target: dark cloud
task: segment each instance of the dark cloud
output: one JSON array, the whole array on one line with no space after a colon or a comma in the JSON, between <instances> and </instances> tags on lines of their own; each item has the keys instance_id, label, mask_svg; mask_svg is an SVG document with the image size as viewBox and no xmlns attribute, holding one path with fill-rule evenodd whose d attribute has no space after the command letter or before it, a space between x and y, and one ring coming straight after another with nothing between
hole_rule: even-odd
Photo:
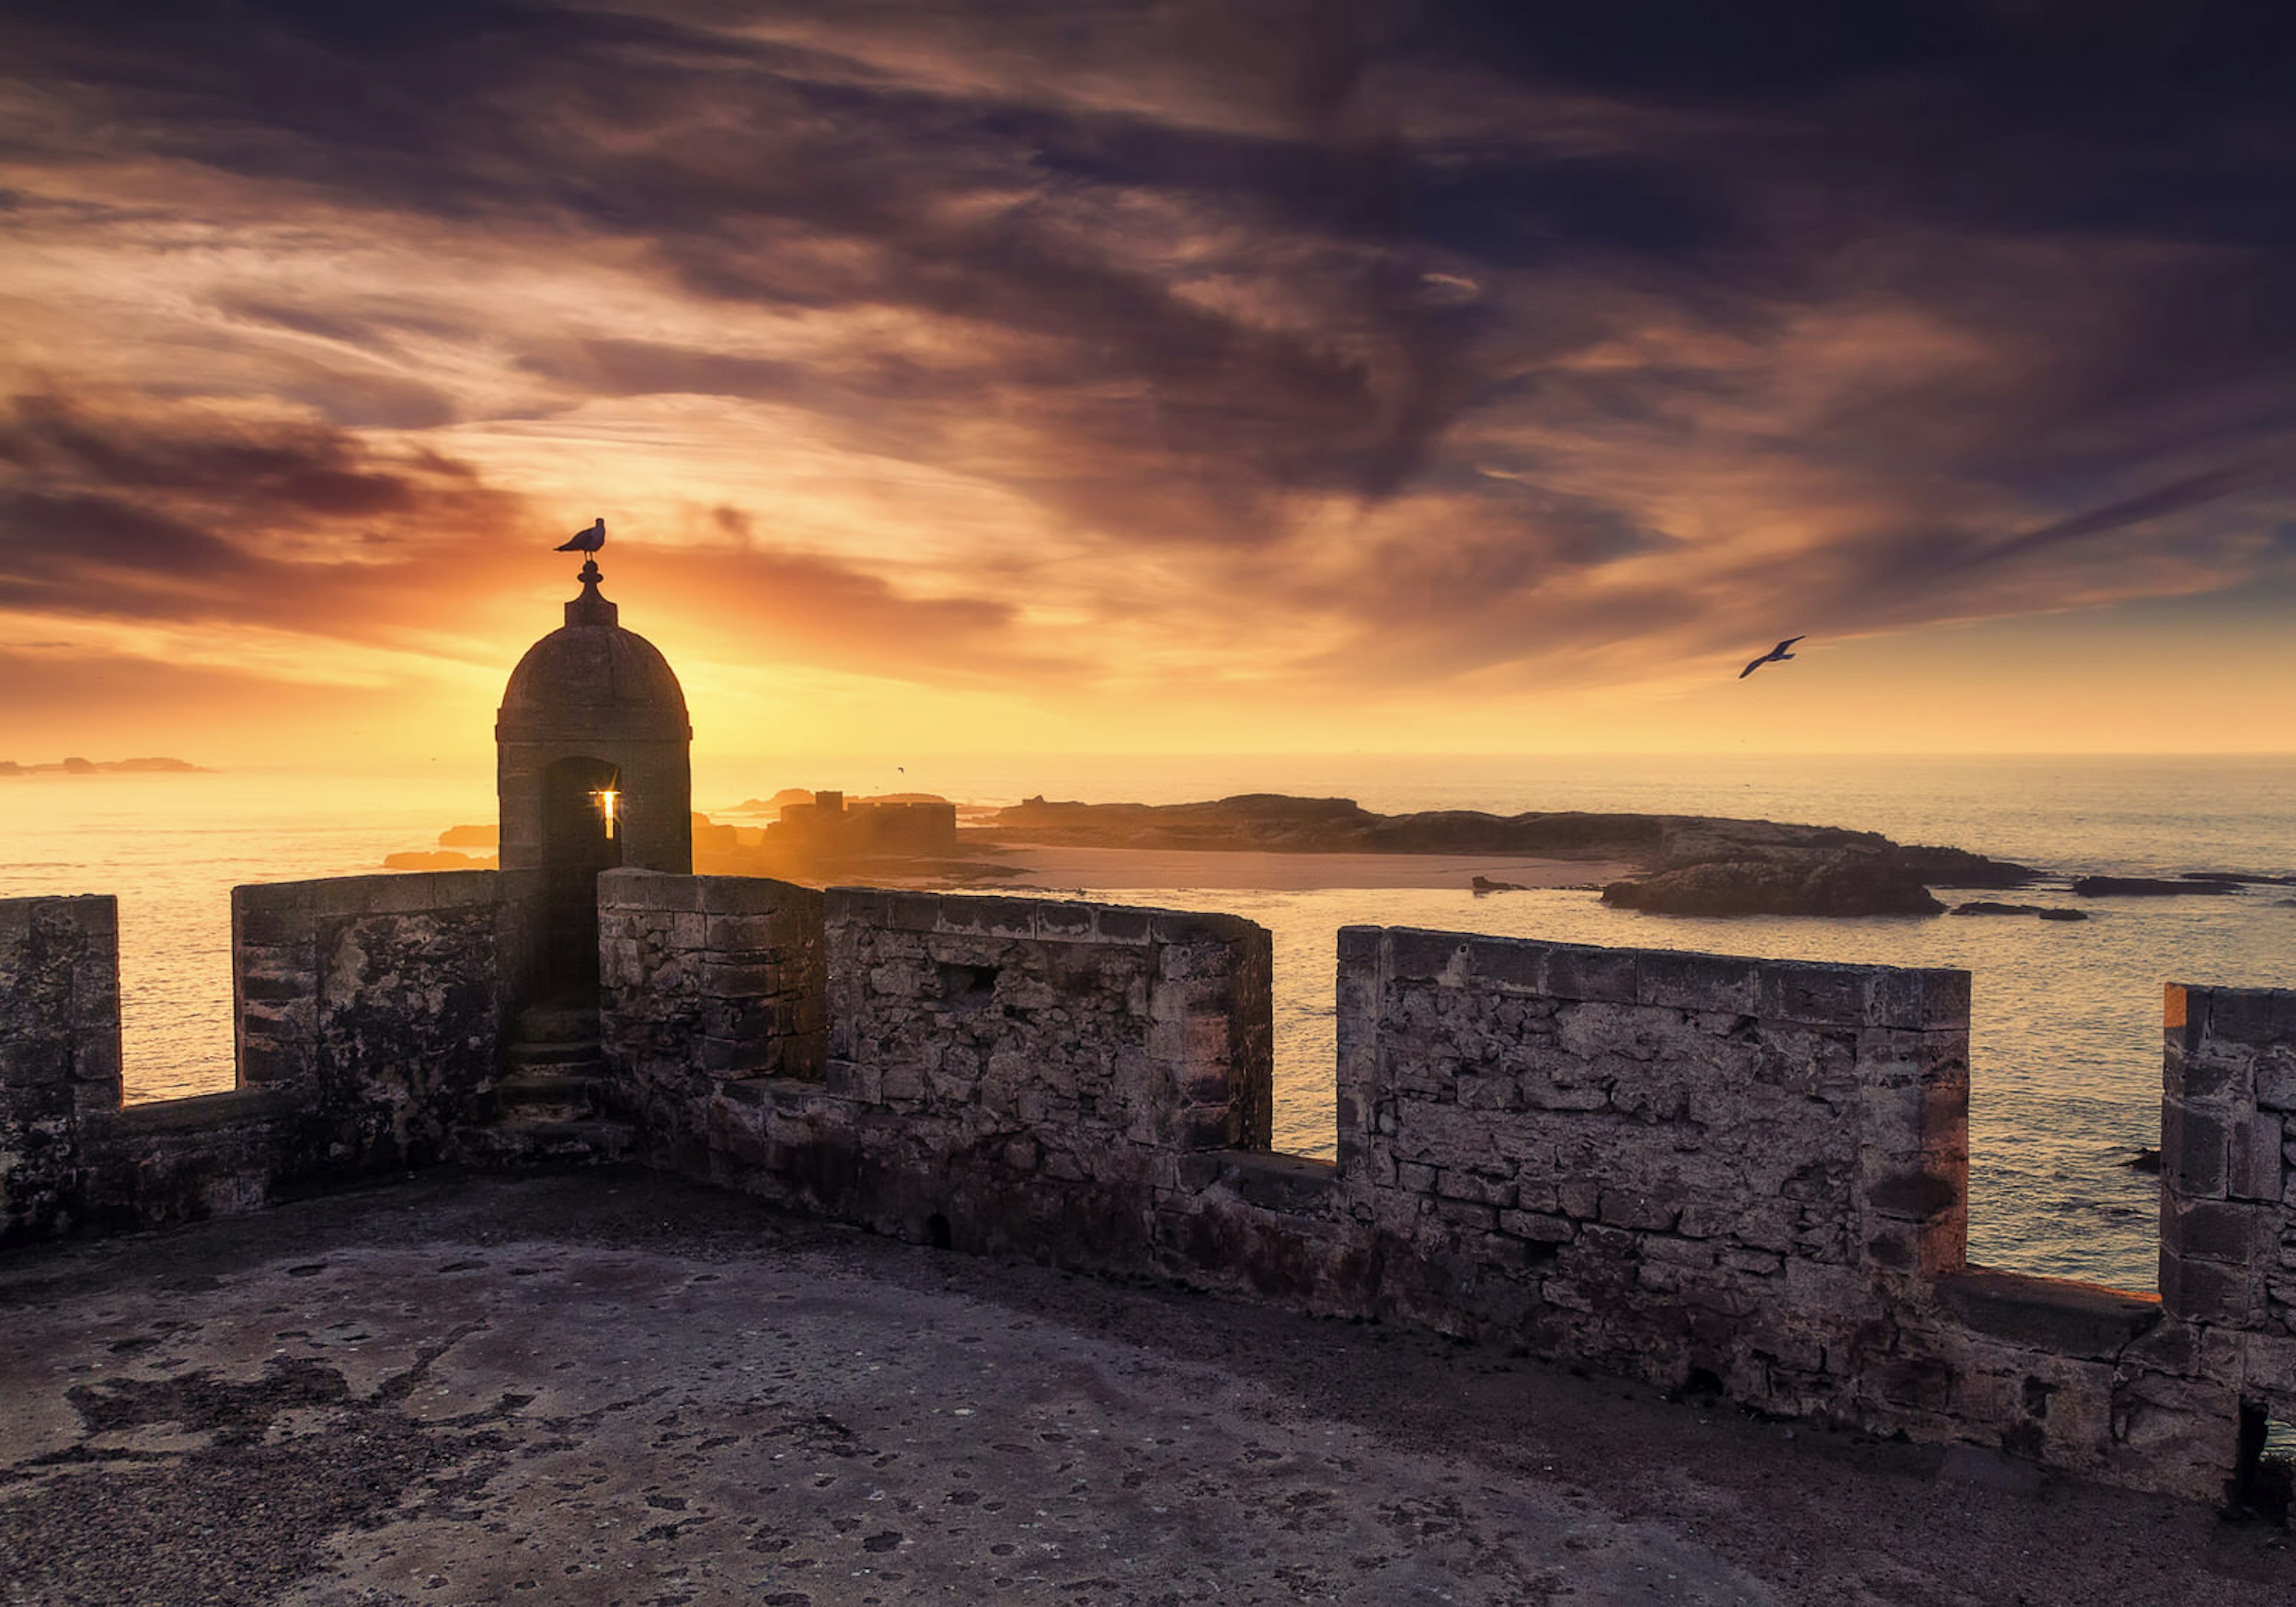
<instances>
[{"instance_id":1,"label":"dark cloud","mask_svg":"<svg viewBox=\"0 0 2296 1607\"><path fill-rule=\"evenodd\" d=\"M2251 463L2203 471L2024 532L1980 551L1975 556L1988 562L2004 562L2088 537L2144 525L2270 484L2285 472L2287 467Z\"/></svg>"},{"instance_id":2,"label":"dark cloud","mask_svg":"<svg viewBox=\"0 0 2296 1607\"><path fill-rule=\"evenodd\" d=\"M529 513L452 460L387 441L472 416L424 351L491 349L529 414L613 399L703 395L807 411L835 446L985 482L1041 511L1076 553L1179 556L1196 592L1144 599L1110 584L1104 616L1233 620L1242 611L1334 623L1316 672L1455 676L1646 637L1677 652L1735 639L1748 599L1787 594L1836 635L2159 588L2165 551L2194 583L2226 583L2288 510L2296 340L2296 110L2284 92L2296 24L2250 11L2035 4L775 4L304 6L176 4L123 16L51 4L20 8L9 32L40 115L5 130L12 189L157 162L350 238L427 231L531 259L609 253L729 325L767 314L876 331L771 352L656 329L493 332L433 307L414 283L383 302L271 282L220 299L228 319L324 352L272 360L265 398L327 422L176 432L32 402L0 434L10 529L70 539L0 551L19 607L209 609L232 586L277 595L276 615L357 619L350 581L416 615L417 575L311 552L350 533L455 530L471 553ZM790 650L842 663L922 666L935 652L982 674L1078 674L1079 655L1032 644L1015 603L982 597L988 566L922 602L835 562L761 546L734 516L711 544L663 561L682 596L771 621Z\"/></svg>"},{"instance_id":3,"label":"dark cloud","mask_svg":"<svg viewBox=\"0 0 2296 1607\"><path fill-rule=\"evenodd\" d=\"M0 410L0 607L80 620L259 626L342 643L441 651L440 642L487 629L486 597L531 588L536 558L559 539L558 528L522 498L486 485L468 465L428 450L381 451L334 427L229 418L199 407L119 409L40 394L14 398ZM878 577L755 539L746 514L725 507L713 521L723 540L701 546L622 549L644 567L652 609L718 621L717 644L742 658L825 662L886 676L947 680L1075 672L1078 665L1024 649L1013 640L1011 604L976 598L911 599ZM491 663L500 646L480 643L470 656Z\"/></svg>"}]
</instances>

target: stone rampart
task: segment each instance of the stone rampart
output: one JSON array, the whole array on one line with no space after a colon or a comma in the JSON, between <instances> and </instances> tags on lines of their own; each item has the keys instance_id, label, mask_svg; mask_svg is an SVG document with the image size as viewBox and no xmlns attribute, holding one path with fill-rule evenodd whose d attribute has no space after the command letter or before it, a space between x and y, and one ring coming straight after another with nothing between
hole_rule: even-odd
<instances>
[{"instance_id":1,"label":"stone rampart","mask_svg":"<svg viewBox=\"0 0 2296 1607\"><path fill-rule=\"evenodd\" d=\"M111 896L0 899L0 1243L49 1234L73 1226L78 1212L84 1119L120 1103L120 1071L117 904Z\"/></svg>"},{"instance_id":2,"label":"stone rampart","mask_svg":"<svg viewBox=\"0 0 2296 1607\"><path fill-rule=\"evenodd\" d=\"M2296 1424L2296 992L2170 985L2166 990L2160 1283L2163 1307L2194 1329L2200 1347L2226 1359L2211 1371L2229 1374L2252 1439L2269 1420Z\"/></svg>"},{"instance_id":3,"label":"stone rampart","mask_svg":"<svg viewBox=\"0 0 2296 1607\"><path fill-rule=\"evenodd\" d=\"M600 877L599 911L602 1048L613 1072L605 1091L614 1111L635 1123L649 1160L685 1170L709 1173L708 1112L726 1085L761 1078L819 1083L824 1074L827 1028L822 892L763 878L685 876L639 870L616 870Z\"/></svg>"},{"instance_id":4,"label":"stone rampart","mask_svg":"<svg viewBox=\"0 0 2296 1607\"><path fill-rule=\"evenodd\" d=\"M1184 1156L1239 1145L1267 1147L1271 1104L1270 947L1266 931L1233 918L1061 902L831 889L823 906L828 1052L822 1080L781 1074L719 1082L707 1117L712 1176L805 1206L931 1242L1049 1257L1078 1266L1137 1267L1152 1262L1159 1212L1181 1188ZM615 1057L618 1078L636 1070L631 1059Z\"/></svg>"},{"instance_id":5,"label":"stone rampart","mask_svg":"<svg viewBox=\"0 0 2296 1607\"><path fill-rule=\"evenodd\" d=\"M1384 1311L1439 1328L1469 1324L1538 1350L1677 1385L1705 1379L1742 1399L1807 1410L1841 1404L1866 1330L1887 1322L1912 1279L1961 1267L1966 1236L1967 973L1780 963L1358 927L1341 935L1341 1179L1384 1268L1378 1300Z\"/></svg>"},{"instance_id":6,"label":"stone rampart","mask_svg":"<svg viewBox=\"0 0 2296 1607\"><path fill-rule=\"evenodd\" d=\"M452 1153L496 1071L499 1051L496 878L488 872L275 883L234 890L234 976L240 1087L233 1093L121 1107L116 904L110 897L0 900L0 1241L50 1235L84 1226L146 1226L257 1207L286 1194L374 1170L424 1164Z\"/></svg>"},{"instance_id":7,"label":"stone rampart","mask_svg":"<svg viewBox=\"0 0 2296 1607\"><path fill-rule=\"evenodd\" d=\"M1271 1013L1267 932L1234 918L1026 898L804 888L758 880L611 872L600 885L602 1098L648 1162L924 1242L1168 1278L1333 1315L1406 1322L1777 1412L1998 1449L2124 1485L2211 1499L2255 1478L2266 1426L2296 1412L2296 994L2171 988L2163 1124L2162 1298L1964 1266L1968 981L1964 973L1764 961L1362 927L1341 934L1336 1162L1269 1154ZM244 1209L356 1172L486 1151L505 995L522 973L504 879L460 872L240 889L234 901L240 1090L119 1111L115 917L105 898L0 903L0 1230L12 1238Z\"/></svg>"},{"instance_id":8,"label":"stone rampart","mask_svg":"<svg viewBox=\"0 0 2296 1607\"><path fill-rule=\"evenodd\" d=\"M241 1086L293 1091L313 1166L353 1171L426 1163L447 1155L498 1070L502 1014L496 951L503 911L495 872L444 872L242 886L233 890L234 1004Z\"/></svg>"}]
</instances>

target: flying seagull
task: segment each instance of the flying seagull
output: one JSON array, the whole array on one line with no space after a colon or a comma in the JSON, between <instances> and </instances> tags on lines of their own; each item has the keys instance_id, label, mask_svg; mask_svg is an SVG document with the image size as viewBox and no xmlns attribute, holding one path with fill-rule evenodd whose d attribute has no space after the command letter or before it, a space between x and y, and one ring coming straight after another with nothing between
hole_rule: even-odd
<instances>
[{"instance_id":1,"label":"flying seagull","mask_svg":"<svg viewBox=\"0 0 2296 1607\"><path fill-rule=\"evenodd\" d=\"M567 542L554 550L560 552L573 552L595 553L602 548L605 539L605 523L601 516L588 528L576 534Z\"/></svg>"},{"instance_id":2,"label":"flying seagull","mask_svg":"<svg viewBox=\"0 0 2296 1607\"><path fill-rule=\"evenodd\" d=\"M1796 656L1789 651L1797 643L1806 638L1802 635L1780 641L1770 652L1751 660L1740 673L1739 678L1744 678L1764 664L1789 660Z\"/></svg>"}]
</instances>

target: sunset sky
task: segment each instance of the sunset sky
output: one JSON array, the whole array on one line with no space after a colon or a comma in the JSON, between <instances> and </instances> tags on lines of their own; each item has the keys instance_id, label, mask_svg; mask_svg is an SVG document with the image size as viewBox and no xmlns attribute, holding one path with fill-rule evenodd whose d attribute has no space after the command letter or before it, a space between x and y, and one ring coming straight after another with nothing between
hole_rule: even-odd
<instances>
[{"instance_id":1,"label":"sunset sky","mask_svg":"<svg viewBox=\"0 0 2296 1607\"><path fill-rule=\"evenodd\" d=\"M2296 750L2296 12L2021 0L1949 5L901 3L12 4L0 22L0 758L165 753L234 765L348 757L483 761L504 677L574 588L557 542L603 515L607 591L684 676L701 746L715 750ZM1797 633L1801 656L1738 681L1745 660Z\"/></svg>"}]
</instances>

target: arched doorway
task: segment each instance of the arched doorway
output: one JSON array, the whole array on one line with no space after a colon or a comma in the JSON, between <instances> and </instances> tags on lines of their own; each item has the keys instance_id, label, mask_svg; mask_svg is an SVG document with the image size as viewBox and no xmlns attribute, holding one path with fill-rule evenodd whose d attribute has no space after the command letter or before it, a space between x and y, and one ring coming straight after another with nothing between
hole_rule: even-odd
<instances>
[{"instance_id":1,"label":"arched doorway","mask_svg":"<svg viewBox=\"0 0 2296 1607\"><path fill-rule=\"evenodd\" d=\"M545 998L586 999L594 996L598 981L596 875L622 863L619 769L608 761L586 755L560 759L545 767L539 781L545 916L538 960L540 995Z\"/></svg>"}]
</instances>

